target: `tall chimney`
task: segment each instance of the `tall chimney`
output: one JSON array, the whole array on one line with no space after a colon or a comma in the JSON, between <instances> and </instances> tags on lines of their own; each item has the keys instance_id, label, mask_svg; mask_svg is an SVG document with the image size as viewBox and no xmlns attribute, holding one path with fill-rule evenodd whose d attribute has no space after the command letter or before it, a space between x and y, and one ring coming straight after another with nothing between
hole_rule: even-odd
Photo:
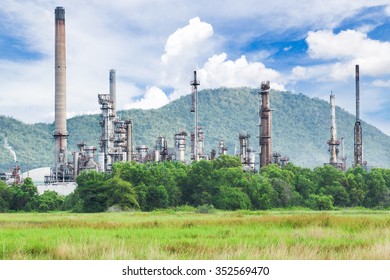
<instances>
[{"instance_id":1,"label":"tall chimney","mask_svg":"<svg viewBox=\"0 0 390 280\"><path fill-rule=\"evenodd\" d=\"M109 88L110 100L112 101L113 109L113 114L116 115L116 70L112 69L111 69L109 73Z\"/></svg>"},{"instance_id":2,"label":"tall chimney","mask_svg":"<svg viewBox=\"0 0 390 280\"><path fill-rule=\"evenodd\" d=\"M67 159L67 139L68 135L66 123L66 58L65 35L65 11L63 7L57 7L55 10L55 129L53 133L55 141L55 171L56 181L60 177L64 178Z\"/></svg>"}]
</instances>

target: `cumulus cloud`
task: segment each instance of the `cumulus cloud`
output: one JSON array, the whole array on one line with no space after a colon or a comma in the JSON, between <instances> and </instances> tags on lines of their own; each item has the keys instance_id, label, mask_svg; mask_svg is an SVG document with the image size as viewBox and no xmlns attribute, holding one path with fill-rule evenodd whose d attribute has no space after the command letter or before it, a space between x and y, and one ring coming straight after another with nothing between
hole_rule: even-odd
<instances>
[{"instance_id":1,"label":"cumulus cloud","mask_svg":"<svg viewBox=\"0 0 390 280\"><path fill-rule=\"evenodd\" d=\"M313 1L312 6L302 0L292 1L276 0L255 9L259 5L257 0L228 1L212 1L204 0L184 2L172 1L154 1L153 5L148 1L104 0L92 1L66 0L63 4L66 10L67 56L67 75L68 111L74 113L94 112L98 107L96 94L108 92L108 69L117 68L117 87L118 109L122 109L143 94L146 87L154 85L160 88L172 88L174 93L169 95L170 99L189 93L193 70L200 70L201 88L209 85L214 87L231 85L244 86L257 86L262 80L270 79L273 86L283 86L283 79L277 71L268 68L260 62L270 54L268 50L242 57L234 51L230 52L229 48L239 50L252 40L266 33L280 34L292 28L319 29L330 29L363 8L388 4L388 0L369 0L355 1L345 0ZM16 98L0 95L1 114L10 115L28 122L54 121L50 114L53 109L54 97L54 13L55 1L2 0L0 7L2 34L15 40L4 45L11 48L13 42L21 42L19 51L24 56L14 60L0 61L0 91ZM319 73L326 76L331 72L321 67L309 68L303 67L307 70L295 69L295 73L307 78ZM340 71L344 71L345 62L355 63L357 57L352 55L349 59L330 58L325 61L338 60ZM381 56L378 65L385 65ZM224 79L221 73L231 76ZM390 15L390 5L385 10ZM32 59L28 55L32 53L36 56ZM362 41L369 40L363 37Z\"/></svg>"},{"instance_id":2,"label":"cumulus cloud","mask_svg":"<svg viewBox=\"0 0 390 280\"><path fill-rule=\"evenodd\" d=\"M152 109L159 108L169 103L169 99L163 91L159 88L155 86L153 86L148 89L144 95L139 101L135 102L132 103L125 106L126 109L138 108L139 109Z\"/></svg>"},{"instance_id":3,"label":"cumulus cloud","mask_svg":"<svg viewBox=\"0 0 390 280\"><path fill-rule=\"evenodd\" d=\"M308 45L308 53L311 58L324 61L323 65L317 66L305 67L299 66L295 67L292 72L294 76L308 79L315 78L338 80L342 80L353 75L353 71L354 65L358 64L362 65L364 75L373 76L390 74L390 42L383 42L378 40L374 40L368 37L366 33L354 30L344 30L336 34L330 30L322 30L314 32L309 32L306 41Z\"/></svg>"},{"instance_id":4,"label":"cumulus cloud","mask_svg":"<svg viewBox=\"0 0 390 280\"><path fill-rule=\"evenodd\" d=\"M192 71L196 69L198 64L202 62L203 56L207 54L209 44L207 44L207 40L213 35L213 29L211 25L205 22L202 22L198 16L189 20L188 25L178 29L168 37L165 46L165 51L161 58L161 62L163 70L161 76L161 84L170 87L174 88L174 92L170 96L174 99L189 92L189 82Z\"/></svg>"},{"instance_id":5,"label":"cumulus cloud","mask_svg":"<svg viewBox=\"0 0 390 280\"><path fill-rule=\"evenodd\" d=\"M221 53L210 58L199 71L199 77L202 83L202 87L208 88L227 87L239 87L241 86L258 87L262 80L273 80L272 87L276 89L283 90L284 86L276 82L280 78L280 74L276 71L265 67L265 65L259 62L248 62L244 55L235 61L231 60L227 60L227 53Z\"/></svg>"},{"instance_id":6,"label":"cumulus cloud","mask_svg":"<svg viewBox=\"0 0 390 280\"><path fill-rule=\"evenodd\" d=\"M262 80L274 80L273 87L277 89L284 89L283 85L275 81L280 80L280 74L276 71L272 69L266 68L264 64L259 62L249 62L244 55L235 60L229 60L226 53L214 54L206 60L204 54L212 51L213 44L212 40L213 28L210 24L203 22L198 18L194 18L190 20L188 25L179 29L169 36L165 46L165 53L162 55L161 60L164 70L163 69L161 84L174 88L173 93L170 94L170 101L190 92L190 87L189 83L192 77L193 70L198 70L198 76L201 81L201 88L234 87L246 86L257 87Z\"/></svg>"},{"instance_id":7,"label":"cumulus cloud","mask_svg":"<svg viewBox=\"0 0 390 280\"><path fill-rule=\"evenodd\" d=\"M199 17L195 17L197 18L190 19L188 25L182 28L180 28L171 35L169 37L166 43L165 48L165 53L163 54L161 59L163 64L176 63L177 58L187 57L192 58L196 56L203 42L205 41L213 35L213 29L211 25L207 23L201 21Z\"/></svg>"}]
</instances>

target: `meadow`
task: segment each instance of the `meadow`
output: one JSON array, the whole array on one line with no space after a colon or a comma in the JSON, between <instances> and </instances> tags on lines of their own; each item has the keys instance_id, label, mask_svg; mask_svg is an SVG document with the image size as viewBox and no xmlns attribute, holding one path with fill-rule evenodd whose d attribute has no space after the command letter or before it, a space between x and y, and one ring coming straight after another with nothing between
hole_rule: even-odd
<instances>
[{"instance_id":1,"label":"meadow","mask_svg":"<svg viewBox=\"0 0 390 280\"><path fill-rule=\"evenodd\" d=\"M360 210L340 210L327 212L305 211L252 211L218 212L211 214L203 214L191 212L170 211L154 212L133 212L80 214L63 212L53 213L0 213L0 259L6 260L37 259L73 260L100 259L110 260L121 259L163 260L176 259L230 259L234 260L249 259L301 260L346 259L390 259L390 213L386 211Z\"/></svg>"}]
</instances>

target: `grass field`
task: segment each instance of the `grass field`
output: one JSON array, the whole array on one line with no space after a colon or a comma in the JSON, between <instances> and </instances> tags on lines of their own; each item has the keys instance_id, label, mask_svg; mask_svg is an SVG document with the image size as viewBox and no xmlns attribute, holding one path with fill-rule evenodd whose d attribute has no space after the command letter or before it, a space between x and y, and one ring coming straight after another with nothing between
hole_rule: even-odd
<instances>
[{"instance_id":1,"label":"grass field","mask_svg":"<svg viewBox=\"0 0 390 280\"><path fill-rule=\"evenodd\" d=\"M201 214L181 212L161 212L143 213L139 212L86 214L60 213L24 213L0 214L0 259L6 260L15 259L135 259L293 259L390 259L390 212L382 211L348 210L329 212L292 211L238 212L218 212L214 214Z\"/></svg>"}]
</instances>

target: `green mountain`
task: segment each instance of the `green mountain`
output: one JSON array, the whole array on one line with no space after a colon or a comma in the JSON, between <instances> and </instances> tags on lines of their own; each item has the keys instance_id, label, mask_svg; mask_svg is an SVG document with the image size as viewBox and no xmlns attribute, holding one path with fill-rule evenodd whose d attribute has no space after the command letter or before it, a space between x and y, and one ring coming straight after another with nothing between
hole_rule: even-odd
<instances>
[{"instance_id":1,"label":"green mountain","mask_svg":"<svg viewBox=\"0 0 390 280\"><path fill-rule=\"evenodd\" d=\"M288 156L294 164L307 167L315 167L329 161L327 141L330 137L330 111L328 102L315 98L310 98L302 94L294 94L287 92L271 91L270 101L273 111L272 115L273 143L272 150ZM239 149L238 134L245 131L251 135L250 144L258 151L258 90L247 88L220 88L211 90L203 90L199 92L199 125L203 127L205 134L205 149L208 154L212 148L217 149L218 141L223 138L228 146L228 153L233 155L235 148ZM12 118L0 116L0 170L5 171L9 170L14 164L12 155L4 146L4 137L7 137L9 145L14 149L23 169L44 166L51 166L54 155L54 141L52 137L53 124L25 124ZM162 135L167 137L169 146L173 146L173 135L181 129L191 132L193 125L193 115L190 111L191 98L188 94L159 109L147 110L128 110L119 112L120 118L125 119L132 118L134 126L133 130L135 145L145 144L152 150L157 137ZM390 168L390 137L386 135L373 126L363 122L363 142L364 158L370 166L385 167ZM100 134L99 115L84 115L68 119L69 143L68 151L76 150L77 143L84 141L89 145L98 147ZM338 138L345 137L345 151L349 167L353 159L353 132L355 117L341 108L337 107L336 112ZM186 151L190 150L189 137Z\"/></svg>"}]
</instances>

